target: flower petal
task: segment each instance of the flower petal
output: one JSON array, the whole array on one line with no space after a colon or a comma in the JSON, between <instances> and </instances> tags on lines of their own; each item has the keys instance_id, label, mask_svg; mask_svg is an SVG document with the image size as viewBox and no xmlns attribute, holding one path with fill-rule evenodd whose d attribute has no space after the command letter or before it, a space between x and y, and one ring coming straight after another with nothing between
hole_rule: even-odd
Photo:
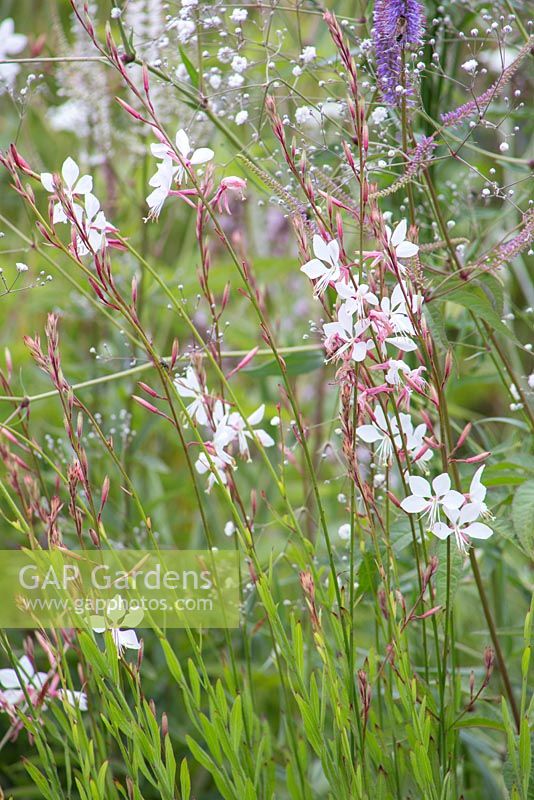
<instances>
[{"instance_id":1,"label":"flower petal","mask_svg":"<svg viewBox=\"0 0 534 800\"><path fill-rule=\"evenodd\" d=\"M20 688L20 683L16 673L14 669L0 669L0 685L5 689L15 689Z\"/></svg>"},{"instance_id":2,"label":"flower petal","mask_svg":"<svg viewBox=\"0 0 534 800\"><path fill-rule=\"evenodd\" d=\"M465 501L465 497L459 492L455 490L452 490L445 493L442 497L441 501L444 507L459 509L463 505Z\"/></svg>"},{"instance_id":3,"label":"flower petal","mask_svg":"<svg viewBox=\"0 0 534 800\"><path fill-rule=\"evenodd\" d=\"M93 184L93 178L89 175L84 175L79 180L74 188L76 193L85 195L92 192Z\"/></svg>"},{"instance_id":4,"label":"flower petal","mask_svg":"<svg viewBox=\"0 0 534 800\"><path fill-rule=\"evenodd\" d=\"M414 243L407 241L403 241L396 249L396 254L398 258L409 258L415 256L419 250L419 246Z\"/></svg>"},{"instance_id":5,"label":"flower petal","mask_svg":"<svg viewBox=\"0 0 534 800\"><path fill-rule=\"evenodd\" d=\"M118 632L118 641L121 646L130 649L139 650L141 646L139 642L136 634L134 630L122 630Z\"/></svg>"},{"instance_id":6,"label":"flower petal","mask_svg":"<svg viewBox=\"0 0 534 800\"><path fill-rule=\"evenodd\" d=\"M440 496L444 495L450 490L451 486L451 481L450 476L446 473L442 473L434 478L432 482L432 487L434 491L435 495Z\"/></svg>"},{"instance_id":7,"label":"flower petal","mask_svg":"<svg viewBox=\"0 0 534 800\"><path fill-rule=\"evenodd\" d=\"M262 420L264 415L265 410L265 406L263 403L259 408L248 417L247 422L252 426L259 424Z\"/></svg>"},{"instance_id":8,"label":"flower petal","mask_svg":"<svg viewBox=\"0 0 534 800\"><path fill-rule=\"evenodd\" d=\"M329 262L330 260L330 250L328 244L316 233L313 238L313 250L316 257L324 261Z\"/></svg>"},{"instance_id":9,"label":"flower petal","mask_svg":"<svg viewBox=\"0 0 534 800\"><path fill-rule=\"evenodd\" d=\"M392 345L400 350L405 352L409 352L417 350L417 344L407 337L398 336L396 337L390 337L386 338L386 342Z\"/></svg>"},{"instance_id":10,"label":"flower petal","mask_svg":"<svg viewBox=\"0 0 534 800\"><path fill-rule=\"evenodd\" d=\"M75 161L69 156L64 162L62 166L62 176L68 188L71 190L79 175L79 168Z\"/></svg>"},{"instance_id":11,"label":"flower petal","mask_svg":"<svg viewBox=\"0 0 534 800\"><path fill-rule=\"evenodd\" d=\"M407 231L407 220L402 220L396 227L391 238L391 243L395 248L401 243L405 240Z\"/></svg>"},{"instance_id":12,"label":"flower petal","mask_svg":"<svg viewBox=\"0 0 534 800\"><path fill-rule=\"evenodd\" d=\"M431 529L431 532L440 539L443 540L447 539L451 533L452 529L444 523L440 522L436 522Z\"/></svg>"},{"instance_id":13,"label":"flower petal","mask_svg":"<svg viewBox=\"0 0 534 800\"><path fill-rule=\"evenodd\" d=\"M182 156L182 157L187 158L190 152L190 146L189 139L184 129L180 129L177 133L175 139L176 146L178 151Z\"/></svg>"},{"instance_id":14,"label":"flower petal","mask_svg":"<svg viewBox=\"0 0 534 800\"><path fill-rule=\"evenodd\" d=\"M401 508L408 513L419 513L426 509L428 505L428 501L422 497L411 495L403 500L401 503Z\"/></svg>"},{"instance_id":15,"label":"flower petal","mask_svg":"<svg viewBox=\"0 0 534 800\"><path fill-rule=\"evenodd\" d=\"M323 262L316 258L315 258L301 266L300 270L304 273L311 279L315 279L321 277L327 270Z\"/></svg>"},{"instance_id":16,"label":"flower petal","mask_svg":"<svg viewBox=\"0 0 534 800\"><path fill-rule=\"evenodd\" d=\"M53 182L53 173L40 173L40 179L43 186L47 192L55 192L55 188Z\"/></svg>"},{"instance_id":17,"label":"flower petal","mask_svg":"<svg viewBox=\"0 0 534 800\"><path fill-rule=\"evenodd\" d=\"M432 494L431 489L429 482L425 479L419 476L410 476L408 479L409 486L413 494L418 497L427 498L431 497Z\"/></svg>"},{"instance_id":18,"label":"flower petal","mask_svg":"<svg viewBox=\"0 0 534 800\"><path fill-rule=\"evenodd\" d=\"M481 509L480 505L473 503L467 503L461 510L459 518L459 524L463 525L463 524L472 522L477 519L480 515Z\"/></svg>"},{"instance_id":19,"label":"flower petal","mask_svg":"<svg viewBox=\"0 0 534 800\"><path fill-rule=\"evenodd\" d=\"M356 428L356 435L364 441L368 443L372 443L384 438L384 435L379 429L372 425L363 425Z\"/></svg>"},{"instance_id":20,"label":"flower petal","mask_svg":"<svg viewBox=\"0 0 534 800\"><path fill-rule=\"evenodd\" d=\"M195 150L191 158L191 164L196 165L202 164L208 162L213 159L214 155L214 151L209 148L200 148Z\"/></svg>"},{"instance_id":21,"label":"flower petal","mask_svg":"<svg viewBox=\"0 0 534 800\"><path fill-rule=\"evenodd\" d=\"M359 363L364 361L367 355L368 350L366 342L359 342L354 344L351 357L354 361Z\"/></svg>"},{"instance_id":22,"label":"flower petal","mask_svg":"<svg viewBox=\"0 0 534 800\"><path fill-rule=\"evenodd\" d=\"M476 522L464 528L463 533L472 538L485 540L489 538L493 534L493 530L487 525L479 522Z\"/></svg>"}]
</instances>

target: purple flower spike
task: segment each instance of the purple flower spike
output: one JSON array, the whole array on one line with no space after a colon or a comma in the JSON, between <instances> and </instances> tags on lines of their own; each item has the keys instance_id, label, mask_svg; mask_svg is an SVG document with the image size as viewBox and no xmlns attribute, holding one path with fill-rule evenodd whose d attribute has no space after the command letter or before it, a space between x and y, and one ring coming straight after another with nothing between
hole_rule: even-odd
<instances>
[{"instance_id":1,"label":"purple flower spike","mask_svg":"<svg viewBox=\"0 0 534 800\"><path fill-rule=\"evenodd\" d=\"M375 49L379 82L384 99L388 103L397 104L400 96L397 87L403 85L409 90L407 79L403 81L402 74L402 52L404 47L420 45L424 29L424 16L422 4L416 0L375 0L373 37Z\"/></svg>"}]
</instances>

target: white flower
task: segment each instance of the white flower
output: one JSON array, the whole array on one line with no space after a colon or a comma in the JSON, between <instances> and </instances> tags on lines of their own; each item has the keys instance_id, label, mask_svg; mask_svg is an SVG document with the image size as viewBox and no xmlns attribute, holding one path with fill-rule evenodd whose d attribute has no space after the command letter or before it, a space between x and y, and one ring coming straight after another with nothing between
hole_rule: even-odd
<instances>
[{"instance_id":1,"label":"white flower","mask_svg":"<svg viewBox=\"0 0 534 800\"><path fill-rule=\"evenodd\" d=\"M303 48L303 49L300 55L300 59L302 60L304 64L308 64L312 62L317 57L316 48L313 46L307 46Z\"/></svg>"},{"instance_id":2,"label":"white flower","mask_svg":"<svg viewBox=\"0 0 534 800\"><path fill-rule=\"evenodd\" d=\"M244 77L240 74L236 73L232 73L228 79L228 86L231 88L237 88L241 87L244 82Z\"/></svg>"},{"instance_id":3,"label":"white flower","mask_svg":"<svg viewBox=\"0 0 534 800\"><path fill-rule=\"evenodd\" d=\"M438 519L440 507L458 509L465 503L465 497L460 492L451 489L451 479L447 473L442 473L433 479L432 486L426 479L416 476L409 476L408 481L412 494L401 502L402 509L410 514L424 512L429 515L429 523L431 527Z\"/></svg>"},{"instance_id":4,"label":"white flower","mask_svg":"<svg viewBox=\"0 0 534 800\"><path fill-rule=\"evenodd\" d=\"M333 239L327 243L316 233L313 238L313 250L316 257L301 266L301 271L305 273L310 279L317 280L314 289L314 295L317 297L324 293L330 282L334 283L339 280L341 273L341 266L339 260L340 249L337 240Z\"/></svg>"},{"instance_id":5,"label":"white flower","mask_svg":"<svg viewBox=\"0 0 534 800\"><path fill-rule=\"evenodd\" d=\"M84 711L88 709L87 701L87 697L85 693L80 691L72 691L68 689L64 690L62 689L58 691L58 696L64 701L74 707L78 707L80 711Z\"/></svg>"},{"instance_id":6,"label":"white flower","mask_svg":"<svg viewBox=\"0 0 534 800\"><path fill-rule=\"evenodd\" d=\"M368 444L377 443L376 456L379 463L386 464L390 462L393 451L393 445L398 450L405 448L412 461L425 446L424 437L426 430L426 426L423 422L414 429L410 414L400 413L396 416L388 416L387 421L381 406L377 406L374 411L375 422L356 427L356 435ZM427 449L416 460L424 462L432 458L433 453L431 449Z\"/></svg>"},{"instance_id":7,"label":"white flower","mask_svg":"<svg viewBox=\"0 0 534 800\"><path fill-rule=\"evenodd\" d=\"M15 33L15 28L13 18L7 18L0 23L0 59L7 59L20 53L26 45L28 38L24 35ZM20 69L20 64L4 64L0 65L0 94L3 88L11 88Z\"/></svg>"},{"instance_id":8,"label":"white flower","mask_svg":"<svg viewBox=\"0 0 534 800\"><path fill-rule=\"evenodd\" d=\"M407 240L406 238L407 228L407 224L406 220L402 220L395 228L392 234L390 227L386 225L386 234L388 243L392 246L398 259L409 258L413 257L418 253L419 249L418 245Z\"/></svg>"},{"instance_id":9,"label":"white flower","mask_svg":"<svg viewBox=\"0 0 534 800\"><path fill-rule=\"evenodd\" d=\"M378 125L386 119L388 115L387 109L381 106L377 106L371 114L371 119L373 123Z\"/></svg>"},{"instance_id":10,"label":"white flower","mask_svg":"<svg viewBox=\"0 0 534 800\"><path fill-rule=\"evenodd\" d=\"M29 269L28 265L22 262L16 262L16 266L17 272L21 273L23 272L27 272Z\"/></svg>"},{"instance_id":11,"label":"white flower","mask_svg":"<svg viewBox=\"0 0 534 800\"><path fill-rule=\"evenodd\" d=\"M17 664L17 670L13 669L0 669L0 685L4 691L1 693L4 700L11 706L16 706L25 701L25 697L23 687L25 687L29 695L35 694L39 694L43 688L48 678L47 673L41 672L36 672L32 663L25 654L19 660Z\"/></svg>"},{"instance_id":12,"label":"white flower","mask_svg":"<svg viewBox=\"0 0 534 800\"><path fill-rule=\"evenodd\" d=\"M220 74L218 73L212 73L209 78L209 83L211 87L215 90L218 90L220 87L222 82L222 78Z\"/></svg>"},{"instance_id":13,"label":"white flower","mask_svg":"<svg viewBox=\"0 0 534 800\"><path fill-rule=\"evenodd\" d=\"M226 415L220 424L214 438L214 444L220 443L223 447L235 440L237 440L239 452L245 458L250 461L250 455L247 440L251 440L253 437L248 427L252 428L263 420L265 409L264 403L245 420L238 412L232 412ZM255 429L254 434L264 447L272 447L275 443L271 436L262 429Z\"/></svg>"},{"instance_id":14,"label":"white flower","mask_svg":"<svg viewBox=\"0 0 534 800\"><path fill-rule=\"evenodd\" d=\"M444 507L444 511L451 524L450 526L443 522L435 522L430 531L439 538L443 540L447 539L452 534L454 534L457 546L463 553L467 553L470 538L485 540L493 534L493 530L483 523L474 521L478 518L480 511L480 507L473 503L465 504L462 509Z\"/></svg>"},{"instance_id":15,"label":"white flower","mask_svg":"<svg viewBox=\"0 0 534 800\"><path fill-rule=\"evenodd\" d=\"M247 69L248 61L246 57L235 55L231 62L231 67L235 72L239 74L243 73Z\"/></svg>"},{"instance_id":16,"label":"white flower","mask_svg":"<svg viewBox=\"0 0 534 800\"><path fill-rule=\"evenodd\" d=\"M88 240L89 246L92 252L96 252L100 249L105 238L105 232L111 228L101 208L98 199L91 193L85 194L85 214L77 217L80 225L84 230ZM89 250L78 234L77 237L77 248L79 255L83 256L90 252Z\"/></svg>"},{"instance_id":17,"label":"white flower","mask_svg":"<svg viewBox=\"0 0 534 800\"><path fill-rule=\"evenodd\" d=\"M224 532L225 536L230 537L234 534L236 529L234 524L233 521L229 521L225 524L224 528Z\"/></svg>"},{"instance_id":18,"label":"white flower","mask_svg":"<svg viewBox=\"0 0 534 800\"><path fill-rule=\"evenodd\" d=\"M359 362L365 361L368 351L374 346L371 340L366 341L361 338L370 325L370 320L353 320L353 311L345 303L339 308L336 322L323 324L323 331L325 335L325 346L330 350L336 348L334 355L338 357L346 353L349 359ZM341 346L337 347L339 341L343 342Z\"/></svg>"},{"instance_id":19,"label":"white flower","mask_svg":"<svg viewBox=\"0 0 534 800\"><path fill-rule=\"evenodd\" d=\"M350 539L351 533L351 524L345 523L339 527L338 531L338 535L342 540L346 541Z\"/></svg>"},{"instance_id":20,"label":"white flower","mask_svg":"<svg viewBox=\"0 0 534 800\"><path fill-rule=\"evenodd\" d=\"M494 518L486 505L485 500L487 489L481 482L481 477L486 465L482 465L475 473L471 481L468 496L469 494L469 502L479 507L481 516L490 518Z\"/></svg>"},{"instance_id":21,"label":"white flower","mask_svg":"<svg viewBox=\"0 0 534 800\"><path fill-rule=\"evenodd\" d=\"M478 66L478 62L474 59L470 59L461 65L462 69L471 74L475 72Z\"/></svg>"},{"instance_id":22,"label":"white flower","mask_svg":"<svg viewBox=\"0 0 534 800\"><path fill-rule=\"evenodd\" d=\"M117 656L120 657L125 649L139 650L141 646L134 629L121 630L120 626L133 626L138 625L143 616L143 611L140 607L127 612L125 602L119 595L116 595L108 604L106 611L105 616L93 615L90 618L92 630L96 633L103 633L107 630L110 632L117 651Z\"/></svg>"},{"instance_id":23,"label":"white flower","mask_svg":"<svg viewBox=\"0 0 534 800\"><path fill-rule=\"evenodd\" d=\"M186 406L187 412L192 419L202 425L208 425L208 417L206 412L205 397L208 393L207 389L204 391L193 368L190 365L187 369L185 377L180 377L175 379L174 384L179 395L185 398L193 398L192 402Z\"/></svg>"},{"instance_id":24,"label":"white flower","mask_svg":"<svg viewBox=\"0 0 534 800\"><path fill-rule=\"evenodd\" d=\"M352 282L339 281L335 285L336 292L340 298L347 301L345 304L351 312L355 310L359 318L366 316L366 312L365 305L378 306L379 302L375 294L371 292L369 288L366 284L362 284L356 288Z\"/></svg>"},{"instance_id":25,"label":"white flower","mask_svg":"<svg viewBox=\"0 0 534 800\"><path fill-rule=\"evenodd\" d=\"M234 23L242 23L247 19L248 15L247 9L237 8L232 11L230 18Z\"/></svg>"},{"instance_id":26,"label":"white flower","mask_svg":"<svg viewBox=\"0 0 534 800\"><path fill-rule=\"evenodd\" d=\"M295 120L298 125L306 126L311 128L315 128L321 125L321 115L318 110L309 106L301 106L295 110Z\"/></svg>"},{"instance_id":27,"label":"white flower","mask_svg":"<svg viewBox=\"0 0 534 800\"><path fill-rule=\"evenodd\" d=\"M202 452L195 463L195 467L198 473L202 475L209 472L208 483L206 491L208 494L218 479L223 485L227 485L227 477L225 469L228 466L234 467L234 459L224 451L222 444L213 442L206 445L210 453L210 460L205 452Z\"/></svg>"},{"instance_id":28,"label":"white flower","mask_svg":"<svg viewBox=\"0 0 534 800\"><path fill-rule=\"evenodd\" d=\"M214 151L209 148L199 148L192 151L188 135L182 128L176 134L175 141L176 149L186 166L197 166L208 162L214 158ZM173 153L166 144L151 144L151 152L157 158L165 159L173 158ZM180 184L187 178L187 173L183 165L180 162L175 168L175 176Z\"/></svg>"},{"instance_id":29,"label":"white flower","mask_svg":"<svg viewBox=\"0 0 534 800\"><path fill-rule=\"evenodd\" d=\"M76 204L73 199L75 195L86 195L92 192L93 184L92 176L86 175L79 177L80 173L79 167L70 156L63 163L61 173L63 180L63 187L65 195L73 205L75 213L81 212L81 207ZM40 176L41 183L47 192L52 193L56 192L52 173L41 173ZM64 211L60 202L54 204L53 219L53 223L67 223L68 219Z\"/></svg>"},{"instance_id":30,"label":"white flower","mask_svg":"<svg viewBox=\"0 0 534 800\"><path fill-rule=\"evenodd\" d=\"M248 112L245 110L240 110L236 115L234 119L235 123L239 126L244 124L248 119Z\"/></svg>"},{"instance_id":31,"label":"white flower","mask_svg":"<svg viewBox=\"0 0 534 800\"><path fill-rule=\"evenodd\" d=\"M170 158L165 158L159 164L156 172L149 181L149 185L155 188L147 197L146 202L150 209L149 218L158 219L165 201L171 191L173 179L176 172L176 168Z\"/></svg>"}]
</instances>

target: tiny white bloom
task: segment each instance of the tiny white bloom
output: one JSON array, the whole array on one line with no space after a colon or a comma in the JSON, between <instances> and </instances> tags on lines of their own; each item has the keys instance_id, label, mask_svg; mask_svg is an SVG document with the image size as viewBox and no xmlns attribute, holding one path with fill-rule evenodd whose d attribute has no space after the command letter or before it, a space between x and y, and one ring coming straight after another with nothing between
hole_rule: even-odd
<instances>
[{"instance_id":1,"label":"tiny white bloom","mask_svg":"<svg viewBox=\"0 0 534 800\"><path fill-rule=\"evenodd\" d=\"M230 537L234 534L236 530L235 525L232 521L228 521L225 525L224 528L224 532L225 536Z\"/></svg>"},{"instance_id":2,"label":"tiny white bloom","mask_svg":"<svg viewBox=\"0 0 534 800\"><path fill-rule=\"evenodd\" d=\"M234 71L239 74L243 73L247 69L248 61L246 57L235 55L231 62L231 66Z\"/></svg>"},{"instance_id":3,"label":"tiny white bloom","mask_svg":"<svg viewBox=\"0 0 534 800\"><path fill-rule=\"evenodd\" d=\"M248 15L247 9L237 8L232 11L230 18L234 23L242 23L247 19Z\"/></svg>"},{"instance_id":4,"label":"tiny white bloom","mask_svg":"<svg viewBox=\"0 0 534 800\"><path fill-rule=\"evenodd\" d=\"M312 62L317 57L316 48L313 46L306 46L302 51L300 57L304 64L308 64Z\"/></svg>"},{"instance_id":5,"label":"tiny white bloom","mask_svg":"<svg viewBox=\"0 0 534 800\"><path fill-rule=\"evenodd\" d=\"M470 59L462 64L461 66L463 70L471 74L475 72L478 66L478 62L474 59Z\"/></svg>"},{"instance_id":6,"label":"tiny white bloom","mask_svg":"<svg viewBox=\"0 0 534 800\"><path fill-rule=\"evenodd\" d=\"M236 115L234 119L235 123L239 126L243 125L248 119L248 112L245 110L240 110Z\"/></svg>"},{"instance_id":7,"label":"tiny white bloom","mask_svg":"<svg viewBox=\"0 0 534 800\"><path fill-rule=\"evenodd\" d=\"M372 111L371 115L371 119L373 123L378 125L387 119L388 113L386 107L378 106Z\"/></svg>"},{"instance_id":8,"label":"tiny white bloom","mask_svg":"<svg viewBox=\"0 0 534 800\"><path fill-rule=\"evenodd\" d=\"M27 43L27 36L15 33L15 26L12 18L7 18L0 23L0 60L8 59L18 54L23 50ZM20 65L16 63L0 65L0 94L4 88L11 88L14 84L16 76L20 69Z\"/></svg>"},{"instance_id":9,"label":"tiny white bloom","mask_svg":"<svg viewBox=\"0 0 534 800\"><path fill-rule=\"evenodd\" d=\"M22 262L16 262L16 268L19 273L26 272L29 270L29 266Z\"/></svg>"},{"instance_id":10,"label":"tiny white bloom","mask_svg":"<svg viewBox=\"0 0 534 800\"><path fill-rule=\"evenodd\" d=\"M343 540L346 541L350 540L351 532L351 524L345 523L339 527L338 532L339 537Z\"/></svg>"}]
</instances>

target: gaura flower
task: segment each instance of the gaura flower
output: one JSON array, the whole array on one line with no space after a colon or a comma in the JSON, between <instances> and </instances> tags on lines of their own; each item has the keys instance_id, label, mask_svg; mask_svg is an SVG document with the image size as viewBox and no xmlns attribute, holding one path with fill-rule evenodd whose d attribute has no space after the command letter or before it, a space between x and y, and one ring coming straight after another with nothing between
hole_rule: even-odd
<instances>
[{"instance_id":1,"label":"gaura flower","mask_svg":"<svg viewBox=\"0 0 534 800\"><path fill-rule=\"evenodd\" d=\"M197 166L208 162L212 160L214 156L214 151L210 148L199 148L192 151L188 135L182 128L177 133L175 139L176 149L185 165L181 163L174 167L176 180L180 183L184 182L187 176L187 172L184 166ZM165 144L151 144L151 152L155 157L164 159L178 160L175 153Z\"/></svg>"},{"instance_id":2,"label":"gaura flower","mask_svg":"<svg viewBox=\"0 0 534 800\"><path fill-rule=\"evenodd\" d=\"M337 293L340 298L346 301L345 305L352 313L356 312L358 317L362 318L366 316L366 305L379 306L379 301L375 294L369 290L369 286L365 284L361 284L356 288L350 279L348 282L340 281L335 284L335 288Z\"/></svg>"},{"instance_id":3,"label":"gaura flower","mask_svg":"<svg viewBox=\"0 0 534 800\"><path fill-rule=\"evenodd\" d=\"M86 195L92 192L93 184L93 178L89 175L84 175L79 178L80 172L79 167L70 156L63 163L61 173L63 181L63 189L68 199L72 202L76 214L81 213L81 207L74 202L75 195ZM53 216L52 220L53 224L62 223L67 223L68 219L60 202L57 202L54 206ZM40 179L42 184L46 191L50 193L55 193L54 177L52 173L40 173Z\"/></svg>"},{"instance_id":4,"label":"gaura flower","mask_svg":"<svg viewBox=\"0 0 534 800\"><path fill-rule=\"evenodd\" d=\"M401 260L405 258L410 258L415 256L419 250L419 246L406 239L407 227L407 220L402 220L395 228L392 234L390 226L385 227L388 244L392 247L395 252L397 259Z\"/></svg>"},{"instance_id":5,"label":"gaura flower","mask_svg":"<svg viewBox=\"0 0 534 800\"><path fill-rule=\"evenodd\" d=\"M331 357L339 357L346 353L348 359L360 362L365 360L368 350L374 346L372 340L363 340L363 335L370 325L370 320L353 320L354 306L352 312L346 303L339 308L337 322L326 323L322 326L325 337L325 345L328 350L335 351Z\"/></svg>"},{"instance_id":6,"label":"gaura flower","mask_svg":"<svg viewBox=\"0 0 534 800\"><path fill-rule=\"evenodd\" d=\"M457 546L463 554L467 553L471 538L483 540L488 539L493 533L492 529L484 523L476 522L480 512L480 507L473 503L468 503L460 509L444 507L444 512L451 524L449 525L443 522L435 522L430 531L439 538L443 540L447 539L452 534L454 534Z\"/></svg>"},{"instance_id":7,"label":"gaura flower","mask_svg":"<svg viewBox=\"0 0 534 800\"><path fill-rule=\"evenodd\" d=\"M192 419L202 425L208 425L208 417L206 411L205 398L208 393L208 389L204 390L199 381L193 367L189 366L186 371L186 375L175 379L174 383L177 391L180 396L186 398L192 398L192 402L186 406L187 412Z\"/></svg>"},{"instance_id":8,"label":"gaura flower","mask_svg":"<svg viewBox=\"0 0 534 800\"><path fill-rule=\"evenodd\" d=\"M140 607L127 612L124 602L121 597L118 595L110 601L106 610L105 616L93 615L90 618L92 630L96 633L103 633L107 630L110 632L117 651L117 657L120 657L125 649L139 650L141 646L136 634L135 630L129 628L124 631L121 627L133 626L138 625L143 616L143 611Z\"/></svg>"},{"instance_id":9,"label":"gaura flower","mask_svg":"<svg viewBox=\"0 0 534 800\"><path fill-rule=\"evenodd\" d=\"M265 410L265 405L263 404L245 420L238 412L232 412L225 416L220 428L214 437L214 442L220 442L225 441L224 447L236 439L240 455L250 461L250 454L248 446L248 440L252 440L253 436L248 428L257 425L262 421ZM264 447L272 447L275 443L271 436L263 429L255 429L254 434Z\"/></svg>"},{"instance_id":10,"label":"gaura flower","mask_svg":"<svg viewBox=\"0 0 534 800\"><path fill-rule=\"evenodd\" d=\"M440 507L456 509L460 508L465 502L465 497L459 492L451 489L451 479L447 473L442 473L433 479L432 485L424 478L417 476L409 476L408 481L412 494L404 499L401 503L401 508L409 514L423 512L429 516L430 527L439 519Z\"/></svg>"},{"instance_id":11,"label":"gaura flower","mask_svg":"<svg viewBox=\"0 0 534 800\"><path fill-rule=\"evenodd\" d=\"M24 655L18 660L17 669L0 669L0 685L4 691L2 693L4 699L10 706L16 706L25 700L23 687L25 687L30 697L40 693L44 686L48 677L47 673L41 672L36 672L34 667L28 656Z\"/></svg>"},{"instance_id":12,"label":"gaura flower","mask_svg":"<svg viewBox=\"0 0 534 800\"><path fill-rule=\"evenodd\" d=\"M339 260L340 249L337 240L334 239L328 242L324 241L321 236L315 234L313 238L313 249L315 257L300 267L301 271L305 273L311 280L317 280L314 289L314 296L318 297L325 292L329 284L338 281L341 275L341 266Z\"/></svg>"},{"instance_id":13,"label":"gaura flower","mask_svg":"<svg viewBox=\"0 0 534 800\"><path fill-rule=\"evenodd\" d=\"M493 518L493 516L486 505L485 500L487 489L481 482L481 476L485 468L484 464L475 473L471 482L468 495L470 503L472 503L478 506L480 510L480 515L484 517Z\"/></svg>"}]
</instances>

